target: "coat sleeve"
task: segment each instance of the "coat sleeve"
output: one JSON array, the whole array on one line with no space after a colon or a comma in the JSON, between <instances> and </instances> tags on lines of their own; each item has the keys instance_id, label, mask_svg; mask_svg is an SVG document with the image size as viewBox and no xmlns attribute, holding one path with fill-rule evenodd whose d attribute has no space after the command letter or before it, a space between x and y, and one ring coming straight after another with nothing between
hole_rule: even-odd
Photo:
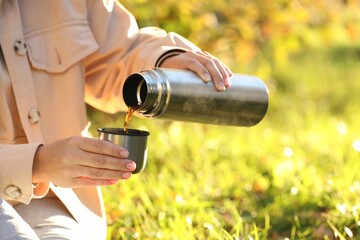
<instances>
[{"instance_id":1,"label":"coat sleeve","mask_svg":"<svg viewBox=\"0 0 360 240\"><path fill-rule=\"evenodd\" d=\"M174 49L185 50L201 50L190 41L175 33L169 33L161 29L154 27L148 27L139 29L134 16L117 1L96 1L88 1L88 20L95 39L99 46L98 50L86 59L85 86L85 99L87 103L106 112L113 113L125 110L125 105L122 98L122 89L124 81L130 74L154 67L159 57L165 53Z\"/></svg>"},{"instance_id":2,"label":"coat sleeve","mask_svg":"<svg viewBox=\"0 0 360 240\"><path fill-rule=\"evenodd\" d=\"M32 185L32 170L33 160L36 150L42 144L18 144L14 145L4 144L0 144L0 158L5 158L7 160L1 159L0 164L0 197L6 200L12 200L28 204L32 198L41 197L45 196L49 188L49 183L40 183L37 185Z\"/></svg>"}]
</instances>

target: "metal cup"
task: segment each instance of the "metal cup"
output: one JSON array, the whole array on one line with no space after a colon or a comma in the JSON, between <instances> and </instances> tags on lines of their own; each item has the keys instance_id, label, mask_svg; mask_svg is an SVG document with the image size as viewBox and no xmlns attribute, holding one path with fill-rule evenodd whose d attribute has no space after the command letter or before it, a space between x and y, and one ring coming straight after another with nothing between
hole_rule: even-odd
<instances>
[{"instance_id":1,"label":"metal cup","mask_svg":"<svg viewBox=\"0 0 360 240\"><path fill-rule=\"evenodd\" d=\"M149 132L140 130L132 129L128 129L126 133L122 128L98 128L98 138L104 140L112 142L123 147L128 150L129 154L128 158L136 163L136 169L132 172L133 174L141 172L145 168L147 159L147 139L149 135Z\"/></svg>"}]
</instances>

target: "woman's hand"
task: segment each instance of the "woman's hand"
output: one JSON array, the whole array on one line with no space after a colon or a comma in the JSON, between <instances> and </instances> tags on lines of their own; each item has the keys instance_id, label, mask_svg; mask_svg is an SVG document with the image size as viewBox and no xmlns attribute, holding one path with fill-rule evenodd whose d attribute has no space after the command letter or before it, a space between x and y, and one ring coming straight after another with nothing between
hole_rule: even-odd
<instances>
[{"instance_id":1,"label":"woman's hand","mask_svg":"<svg viewBox=\"0 0 360 240\"><path fill-rule=\"evenodd\" d=\"M107 141L82 137L71 137L66 139L56 141L48 145L39 147L34 157L33 170L33 183L42 182L51 182L56 185L64 187L71 187L94 186L108 185L117 183L121 179L127 179L131 176L131 172L135 170L136 166L134 162L127 159L129 151L117 145Z\"/></svg>"},{"instance_id":2,"label":"woman's hand","mask_svg":"<svg viewBox=\"0 0 360 240\"><path fill-rule=\"evenodd\" d=\"M233 74L231 70L219 60L207 52L189 51L170 57L166 59L161 63L160 67L166 68L170 68L183 69L190 70L196 73L206 82L213 81L217 90L222 91L230 87L230 78Z\"/></svg>"}]
</instances>

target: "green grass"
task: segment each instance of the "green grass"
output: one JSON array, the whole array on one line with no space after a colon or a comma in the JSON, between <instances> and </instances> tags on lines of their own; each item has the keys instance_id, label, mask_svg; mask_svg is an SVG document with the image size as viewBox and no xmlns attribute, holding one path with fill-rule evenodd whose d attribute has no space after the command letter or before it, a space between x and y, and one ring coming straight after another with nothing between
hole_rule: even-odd
<instances>
[{"instance_id":1,"label":"green grass","mask_svg":"<svg viewBox=\"0 0 360 240\"><path fill-rule=\"evenodd\" d=\"M109 239L343 239L360 239L360 61L359 49L351 48L335 48L325 52L313 51L293 58L283 65L274 64L272 78L264 79L270 89L270 107L265 119L255 127L247 128L228 127L144 119L134 119L130 127L150 130L148 164L143 172L135 175L129 180L103 189L107 210ZM125 115L121 114L110 116L89 112L93 121L92 132L98 127L121 127Z\"/></svg>"}]
</instances>

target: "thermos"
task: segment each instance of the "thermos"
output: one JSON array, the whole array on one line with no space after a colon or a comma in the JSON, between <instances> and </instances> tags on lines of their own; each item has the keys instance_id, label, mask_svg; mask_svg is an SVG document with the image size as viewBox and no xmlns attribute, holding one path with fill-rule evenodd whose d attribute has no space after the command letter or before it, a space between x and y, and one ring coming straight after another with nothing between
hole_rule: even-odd
<instances>
[{"instance_id":1,"label":"thermos","mask_svg":"<svg viewBox=\"0 0 360 240\"><path fill-rule=\"evenodd\" d=\"M148 118L159 118L180 121L233 126L251 126L255 125L261 121L267 112L269 99L267 88L263 81L256 77L239 74L234 74L231 78L231 87L224 91L218 92L212 83L206 83L195 73L191 71L160 68L155 68L130 75L124 82L123 91L123 96L125 104L129 107L135 108L139 113Z\"/></svg>"}]
</instances>

